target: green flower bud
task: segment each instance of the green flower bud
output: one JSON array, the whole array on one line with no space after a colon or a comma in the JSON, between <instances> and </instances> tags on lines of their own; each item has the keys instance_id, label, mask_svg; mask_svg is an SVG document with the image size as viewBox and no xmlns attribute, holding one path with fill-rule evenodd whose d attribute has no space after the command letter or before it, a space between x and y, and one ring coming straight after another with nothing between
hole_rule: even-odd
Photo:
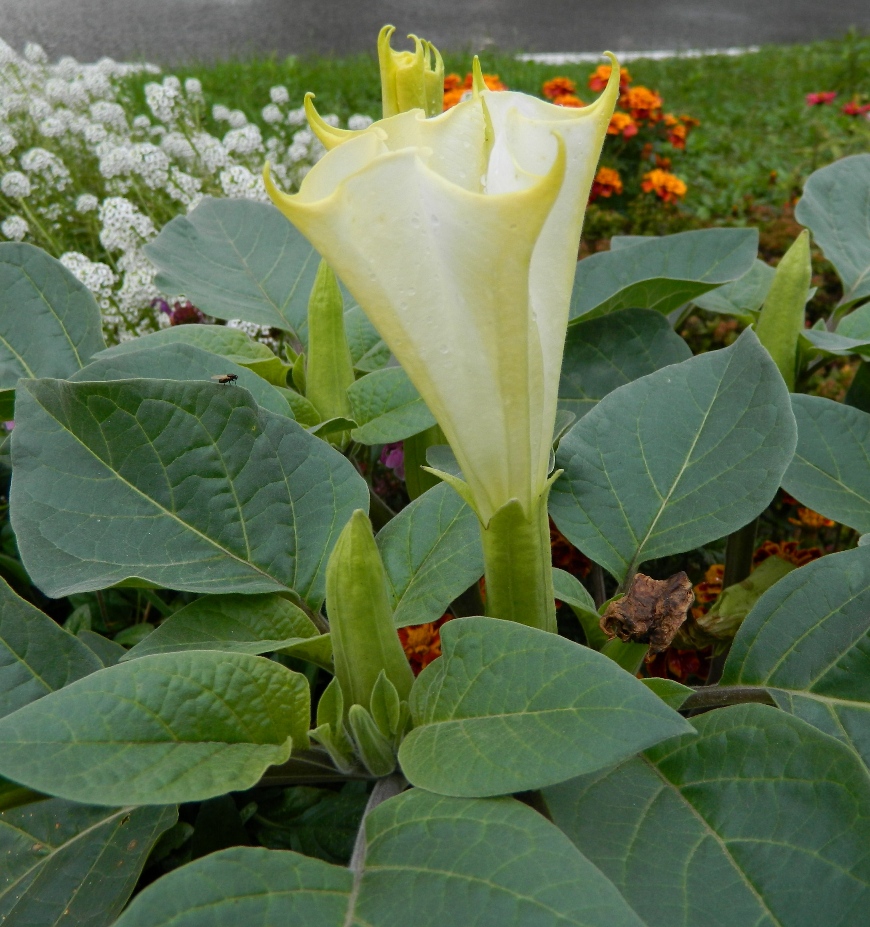
<instances>
[{"instance_id":1,"label":"green flower bud","mask_svg":"<svg viewBox=\"0 0 870 927\"><path fill-rule=\"evenodd\" d=\"M444 67L440 54L432 44L413 35L408 36L415 42L415 52L394 52L390 46L390 39L396 27L387 25L381 30L378 40L378 47L382 92L383 114L384 118L414 109L423 109L427 117L438 115L443 111Z\"/></svg>"},{"instance_id":2,"label":"green flower bud","mask_svg":"<svg viewBox=\"0 0 870 927\"><path fill-rule=\"evenodd\" d=\"M329 559L326 574L326 594L336 676L340 684L345 706L361 705L368 710L379 675L383 673L395 689L400 701L407 701L413 681L413 674L398 637L387 590L387 579L368 516L361 510L356 510L344 529Z\"/></svg>"}]
</instances>

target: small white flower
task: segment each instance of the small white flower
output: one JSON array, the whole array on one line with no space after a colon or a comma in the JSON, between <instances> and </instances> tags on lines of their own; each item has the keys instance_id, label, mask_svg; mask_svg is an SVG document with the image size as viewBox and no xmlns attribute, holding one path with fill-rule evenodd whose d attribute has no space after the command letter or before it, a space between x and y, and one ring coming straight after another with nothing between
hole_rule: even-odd
<instances>
[{"instance_id":1,"label":"small white flower","mask_svg":"<svg viewBox=\"0 0 870 927\"><path fill-rule=\"evenodd\" d=\"M219 139L204 132L194 135L193 144L197 154L206 169L211 173L227 165L229 159L227 151Z\"/></svg>"},{"instance_id":2,"label":"small white flower","mask_svg":"<svg viewBox=\"0 0 870 927\"><path fill-rule=\"evenodd\" d=\"M167 123L171 123L175 121L176 114L175 110L180 96L180 82L177 88L167 77L162 84L152 83L146 84L144 89L147 105L157 120Z\"/></svg>"},{"instance_id":3,"label":"small white flower","mask_svg":"<svg viewBox=\"0 0 870 927\"><path fill-rule=\"evenodd\" d=\"M287 123L292 126L297 125L302 125L306 123L307 119L304 107L300 107L290 111L287 116Z\"/></svg>"},{"instance_id":4,"label":"small white flower","mask_svg":"<svg viewBox=\"0 0 870 927\"><path fill-rule=\"evenodd\" d=\"M25 46L23 54L25 59L32 64L42 65L48 63L48 57L42 46L36 43L28 42Z\"/></svg>"},{"instance_id":5,"label":"small white flower","mask_svg":"<svg viewBox=\"0 0 870 927\"><path fill-rule=\"evenodd\" d=\"M355 114L349 117L347 124L348 129L355 131L360 131L366 128L372 124L374 120L370 117L362 114Z\"/></svg>"},{"instance_id":6,"label":"small white flower","mask_svg":"<svg viewBox=\"0 0 870 927\"><path fill-rule=\"evenodd\" d=\"M29 150L22 155L20 162L24 171L31 175L37 175L55 189L61 191L70 183L71 179L70 173L60 158L46 149L37 147Z\"/></svg>"},{"instance_id":7,"label":"small white flower","mask_svg":"<svg viewBox=\"0 0 870 927\"><path fill-rule=\"evenodd\" d=\"M117 281L117 276L107 264L100 262L93 262L86 256L77 252L65 252L58 260L93 294L101 308L109 308L113 287Z\"/></svg>"},{"instance_id":8,"label":"small white flower","mask_svg":"<svg viewBox=\"0 0 870 927\"><path fill-rule=\"evenodd\" d=\"M0 232L8 239L14 241L21 241L27 234L29 230L28 224L24 219L17 215L13 215L4 220L0 225Z\"/></svg>"},{"instance_id":9,"label":"small white flower","mask_svg":"<svg viewBox=\"0 0 870 927\"><path fill-rule=\"evenodd\" d=\"M133 119L132 124L133 129L139 131L144 131L150 128L151 124L150 119L144 115L138 115Z\"/></svg>"},{"instance_id":10,"label":"small white flower","mask_svg":"<svg viewBox=\"0 0 870 927\"><path fill-rule=\"evenodd\" d=\"M99 207L99 200L94 194L82 194L76 199L75 208L78 213L85 214L96 211Z\"/></svg>"},{"instance_id":11,"label":"small white flower","mask_svg":"<svg viewBox=\"0 0 870 927\"><path fill-rule=\"evenodd\" d=\"M288 89L283 86L279 85L271 88L270 91L270 99L272 103L280 105L289 103L290 97Z\"/></svg>"},{"instance_id":12,"label":"small white flower","mask_svg":"<svg viewBox=\"0 0 870 927\"><path fill-rule=\"evenodd\" d=\"M279 123L283 120L283 116L279 107L274 104L269 104L262 109L262 117L264 121L270 124L274 124Z\"/></svg>"},{"instance_id":13,"label":"small white flower","mask_svg":"<svg viewBox=\"0 0 870 927\"><path fill-rule=\"evenodd\" d=\"M248 124L248 119L244 112L240 110L234 110L229 113L228 121L232 129L240 129Z\"/></svg>"},{"instance_id":14,"label":"small white flower","mask_svg":"<svg viewBox=\"0 0 870 927\"><path fill-rule=\"evenodd\" d=\"M201 97L203 92L201 81L196 78L187 78L184 83L185 93L190 96Z\"/></svg>"},{"instance_id":15,"label":"small white flower","mask_svg":"<svg viewBox=\"0 0 870 927\"><path fill-rule=\"evenodd\" d=\"M58 110L54 116L50 116L40 122L38 128L41 135L51 138L56 138L61 136L66 132L69 125L69 120L63 117L63 113L70 111Z\"/></svg>"},{"instance_id":16,"label":"small white flower","mask_svg":"<svg viewBox=\"0 0 870 927\"><path fill-rule=\"evenodd\" d=\"M197 154L190 142L181 132L172 131L165 134L160 143L160 147L172 158L187 162L193 160Z\"/></svg>"},{"instance_id":17,"label":"small white flower","mask_svg":"<svg viewBox=\"0 0 870 927\"><path fill-rule=\"evenodd\" d=\"M4 129L0 129L0 156L6 156L12 152L17 145L17 141L13 135Z\"/></svg>"},{"instance_id":18,"label":"small white flower","mask_svg":"<svg viewBox=\"0 0 870 927\"><path fill-rule=\"evenodd\" d=\"M99 123L89 123L83 127L82 134L86 142L92 146L96 146L103 142L108 138L109 134L105 127Z\"/></svg>"},{"instance_id":19,"label":"small white flower","mask_svg":"<svg viewBox=\"0 0 870 927\"><path fill-rule=\"evenodd\" d=\"M262 138L260 130L256 125L250 124L241 128L233 129L226 134L223 139L223 144L228 152L246 155L262 150Z\"/></svg>"},{"instance_id":20,"label":"small white flower","mask_svg":"<svg viewBox=\"0 0 870 927\"><path fill-rule=\"evenodd\" d=\"M220 184L225 195L230 198L246 198L264 201L268 199L266 195L262 177L254 174L244 166L234 165L222 171L219 177Z\"/></svg>"},{"instance_id":21,"label":"small white flower","mask_svg":"<svg viewBox=\"0 0 870 927\"><path fill-rule=\"evenodd\" d=\"M38 122L52 115L53 110L52 106L46 99L37 96L29 99L27 107L27 111L34 121Z\"/></svg>"},{"instance_id":22,"label":"small white flower","mask_svg":"<svg viewBox=\"0 0 870 927\"><path fill-rule=\"evenodd\" d=\"M108 252L117 251L132 252L157 234L151 219L139 211L130 201L123 197L110 197L103 201L99 211L99 217L102 227L99 239Z\"/></svg>"},{"instance_id":23,"label":"small white flower","mask_svg":"<svg viewBox=\"0 0 870 927\"><path fill-rule=\"evenodd\" d=\"M212 116L214 120L220 122L225 121L229 121L231 113L228 107L221 104L217 104L212 107Z\"/></svg>"},{"instance_id":24,"label":"small white flower","mask_svg":"<svg viewBox=\"0 0 870 927\"><path fill-rule=\"evenodd\" d=\"M96 122L109 127L121 133L126 133L128 125L125 109L119 104L106 101L98 101L90 106L90 110L91 118Z\"/></svg>"},{"instance_id":25,"label":"small white flower","mask_svg":"<svg viewBox=\"0 0 870 927\"><path fill-rule=\"evenodd\" d=\"M294 142L288 149L287 154L287 160L291 163L296 163L308 157L308 147L306 144Z\"/></svg>"},{"instance_id":26,"label":"small white flower","mask_svg":"<svg viewBox=\"0 0 870 927\"><path fill-rule=\"evenodd\" d=\"M12 198L23 198L28 197L31 193L32 189L29 177L25 174L19 171L10 171L4 175L0 181L0 191L6 196Z\"/></svg>"}]
</instances>

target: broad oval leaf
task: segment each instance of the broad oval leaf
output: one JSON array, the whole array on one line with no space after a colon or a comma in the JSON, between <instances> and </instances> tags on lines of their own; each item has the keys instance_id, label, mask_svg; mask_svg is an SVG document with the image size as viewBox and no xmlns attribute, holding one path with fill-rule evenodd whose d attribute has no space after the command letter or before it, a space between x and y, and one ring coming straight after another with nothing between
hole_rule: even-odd
<instances>
[{"instance_id":1,"label":"broad oval leaf","mask_svg":"<svg viewBox=\"0 0 870 927\"><path fill-rule=\"evenodd\" d=\"M798 428L798 441L794 457L783 478L782 487L802 503L825 516L855 529L861 534L870 532L870 415L857 408L817 396L792 395L792 404Z\"/></svg>"},{"instance_id":2,"label":"broad oval leaf","mask_svg":"<svg viewBox=\"0 0 870 927\"><path fill-rule=\"evenodd\" d=\"M246 367L276 386L286 386L288 366L266 345L253 340L242 330L222 325L198 324L185 324L163 329L110 347L95 356L95 360L173 344L188 344L217 355L235 364Z\"/></svg>"},{"instance_id":3,"label":"broad oval leaf","mask_svg":"<svg viewBox=\"0 0 870 927\"><path fill-rule=\"evenodd\" d=\"M864 921L870 897L870 780L851 750L805 723L766 705L743 705L710 712L692 720L699 735L660 745L607 773L582 777L545 790L544 797L553 818L581 851L611 879L649 927L747 927L852 927Z\"/></svg>"},{"instance_id":4,"label":"broad oval leaf","mask_svg":"<svg viewBox=\"0 0 870 927\"><path fill-rule=\"evenodd\" d=\"M846 336L838 331L833 333L821 328L817 329L807 329L801 332L800 336L804 343L810 345L810 349L829 354L841 356L849 356L853 354L866 354L870 349L870 338L854 338Z\"/></svg>"},{"instance_id":5,"label":"broad oval leaf","mask_svg":"<svg viewBox=\"0 0 870 927\"><path fill-rule=\"evenodd\" d=\"M85 644L64 630L37 608L15 594L5 581L0 578L0 718L8 715L21 707L96 671L102 667L102 663Z\"/></svg>"},{"instance_id":6,"label":"broad oval leaf","mask_svg":"<svg viewBox=\"0 0 870 927\"><path fill-rule=\"evenodd\" d=\"M188 344L180 343L168 343L163 346L96 359L68 379L72 381L108 381L140 378L203 382L210 382L213 376L231 374L237 377L237 381L225 385L231 388L239 386L248 390L260 406L276 414L293 415L288 403L279 391L254 372L217 355Z\"/></svg>"},{"instance_id":7,"label":"broad oval leaf","mask_svg":"<svg viewBox=\"0 0 870 927\"><path fill-rule=\"evenodd\" d=\"M360 371L371 372L385 366L390 358L391 352L359 305L355 305L345 311L344 318L346 336L354 367ZM346 293L345 306L351 297Z\"/></svg>"},{"instance_id":8,"label":"broad oval leaf","mask_svg":"<svg viewBox=\"0 0 870 927\"><path fill-rule=\"evenodd\" d=\"M775 493L795 448L796 430L787 390L779 371L752 331L747 330L731 347L701 355L649 375L611 392L560 441L556 465L565 471L553 486L548 506L558 528L578 549L622 580L646 560L693 549L736 530L763 511Z\"/></svg>"},{"instance_id":9,"label":"broad oval leaf","mask_svg":"<svg viewBox=\"0 0 870 927\"><path fill-rule=\"evenodd\" d=\"M723 674L722 685L755 685L767 687L780 706L853 747L870 767L870 674L867 670L870 647L870 548L860 547L818 559L787 575L763 595L739 629Z\"/></svg>"},{"instance_id":10,"label":"broad oval leaf","mask_svg":"<svg viewBox=\"0 0 870 927\"><path fill-rule=\"evenodd\" d=\"M512 799L473 801L444 798L413 789L376 807L366 820L367 849L364 868L356 884L350 870L290 852L241 847L219 852L176 870L138 894L115 927L214 927L217 923L261 927L296 924L308 927L394 927L411 923L418 927L467 927L472 924L506 927L642 927L642 923L600 871L586 860L560 831L532 809Z\"/></svg>"},{"instance_id":11,"label":"broad oval leaf","mask_svg":"<svg viewBox=\"0 0 870 927\"><path fill-rule=\"evenodd\" d=\"M204 312L221 319L239 319L292 332L303 339L307 328L307 305L320 257L307 240L272 205L245 199L221 199L205 198L189 215L173 218L145 248L145 253L158 270L156 284L162 292L186 297Z\"/></svg>"},{"instance_id":12,"label":"broad oval leaf","mask_svg":"<svg viewBox=\"0 0 870 927\"><path fill-rule=\"evenodd\" d=\"M603 317L580 322L569 329L565 344L559 389L559 408L573 412L579 420L606 395L619 387L668 365L682 362L692 356L689 346L675 333L665 317L659 313L643 309L626 309Z\"/></svg>"},{"instance_id":13,"label":"broad oval leaf","mask_svg":"<svg viewBox=\"0 0 870 927\"><path fill-rule=\"evenodd\" d=\"M626 308L649 308L665 314L715 287L738 279L750 270L757 256L758 234L756 229L724 229L720 228L686 232L655 238L613 251L594 254L578 263L572 292L570 314L571 319L588 318Z\"/></svg>"},{"instance_id":14,"label":"broad oval leaf","mask_svg":"<svg viewBox=\"0 0 870 927\"><path fill-rule=\"evenodd\" d=\"M368 489L347 459L289 419L259 408L247 391L213 383L204 384L159 380L137 380L91 383L38 380L21 382L13 444L12 521L23 560L36 585L54 597L105 587L132 578L176 589L202 593L279 591L290 587L317 609L323 601L326 559L342 527L355 509L368 507Z\"/></svg>"},{"instance_id":15,"label":"broad oval leaf","mask_svg":"<svg viewBox=\"0 0 870 927\"><path fill-rule=\"evenodd\" d=\"M94 805L161 804L202 800L230 791L253 787L267 767L288 760L292 742L299 748L306 748L309 719L309 692L306 678L262 657L209 651L153 655L108 667L44 697L0 720L0 776L50 795Z\"/></svg>"},{"instance_id":16,"label":"broad oval leaf","mask_svg":"<svg viewBox=\"0 0 870 927\"><path fill-rule=\"evenodd\" d=\"M282 650L297 652L301 648L305 657L307 646L315 652L322 651L328 667L331 654L328 636L321 635L310 619L299 607L278 594L244 595L206 595L175 612L141 642L128 651L123 659L134 659L151 654L197 650L214 650L235 653L260 654ZM321 637L327 637L324 649Z\"/></svg>"},{"instance_id":17,"label":"broad oval leaf","mask_svg":"<svg viewBox=\"0 0 870 927\"><path fill-rule=\"evenodd\" d=\"M420 674L411 692L411 709L415 727L400 746L399 757L403 772L412 784L442 794L463 797L490 796L538 788L612 764L657 742L691 730L691 726L633 677L605 656L559 636L511 622L475 617L451 621L441 628L443 656Z\"/></svg>"},{"instance_id":18,"label":"broad oval leaf","mask_svg":"<svg viewBox=\"0 0 870 927\"><path fill-rule=\"evenodd\" d=\"M811 230L814 240L823 250L826 258L834 265L843 283L844 292L841 305L850 304L870 296L870 237L867 233L867 200L870 195L870 154L860 154L844 158L813 173L805 183L803 193L795 211L797 221Z\"/></svg>"},{"instance_id":19,"label":"broad oval leaf","mask_svg":"<svg viewBox=\"0 0 870 927\"><path fill-rule=\"evenodd\" d=\"M743 316L757 312L765 301L775 275L775 268L757 258L748 271L741 277L732 282L718 287L692 300L695 306L713 313Z\"/></svg>"},{"instance_id":20,"label":"broad oval leaf","mask_svg":"<svg viewBox=\"0 0 870 927\"><path fill-rule=\"evenodd\" d=\"M377 542L387 575L396 626L401 627L435 621L444 614L450 603L483 575L484 568L479 522L472 510L448 485L441 483L426 492L408 505L378 533Z\"/></svg>"},{"instance_id":21,"label":"broad oval leaf","mask_svg":"<svg viewBox=\"0 0 870 927\"><path fill-rule=\"evenodd\" d=\"M105 348L100 310L91 292L62 264L40 249L26 243L0 242L0 400L2 415L12 418L12 399L18 379L24 377L67 377L85 365L95 353Z\"/></svg>"},{"instance_id":22,"label":"broad oval leaf","mask_svg":"<svg viewBox=\"0 0 870 927\"><path fill-rule=\"evenodd\" d=\"M175 822L177 813L175 806L110 809L80 805L54 798L0 814L0 858L4 859L0 879L0 924L38 927L110 927L132 892L150 851L159 836Z\"/></svg>"},{"instance_id":23,"label":"broad oval leaf","mask_svg":"<svg viewBox=\"0 0 870 927\"><path fill-rule=\"evenodd\" d=\"M367 445L397 442L425 430L435 424L434 418L405 372L401 367L391 367L375 371L355 381L348 389L353 418L359 426L350 433L353 440Z\"/></svg>"}]
</instances>

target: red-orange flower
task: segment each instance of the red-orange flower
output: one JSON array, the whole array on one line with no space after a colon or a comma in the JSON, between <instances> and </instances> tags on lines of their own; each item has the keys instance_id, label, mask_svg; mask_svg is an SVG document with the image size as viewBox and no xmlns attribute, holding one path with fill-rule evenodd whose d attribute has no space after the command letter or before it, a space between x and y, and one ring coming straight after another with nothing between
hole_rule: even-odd
<instances>
[{"instance_id":1,"label":"red-orange flower","mask_svg":"<svg viewBox=\"0 0 870 927\"><path fill-rule=\"evenodd\" d=\"M638 127L632 117L626 113L620 112L615 112L612 116L607 130L607 134L612 135L622 135L623 138L629 138L637 134Z\"/></svg>"},{"instance_id":2,"label":"red-orange flower","mask_svg":"<svg viewBox=\"0 0 870 927\"><path fill-rule=\"evenodd\" d=\"M685 195L687 188L686 183L672 173L659 169L654 169L644 175L641 185L643 192L651 192L667 203L674 203Z\"/></svg>"},{"instance_id":3,"label":"red-orange flower","mask_svg":"<svg viewBox=\"0 0 870 927\"><path fill-rule=\"evenodd\" d=\"M788 518L791 524L816 530L825 527L833 527L835 522L808 508L800 507L797 511L798 518Z\"/></svg>"},{"instance_id":4,"label":"red-orange flower","mask_svg":"<svg viewBox=\"0 0 870 927\"><path fill-rule=\"evenodd\" d=\"M545 97L551 100L556 100L558 97L575 94L576 90L576 82L566 77L556 77L543 84L542 92Z\"/></svg>"},{"instance_id":5,"label":"red-orange flower","mask_svg":"<svg viewBox=\"0 0 870 927\"><path fill-rule=\"evenodd\" d=\"M578 577L586 577L591 570L591 562L561 534L551 519L549 523L551 549L553 566L564 570Z\"/></svg>"},{"instance_id":6,"label":"red-orange flower","mask_svg":"<svg viewBox=\"0 0 870 927\"><path fill-rule=\"evenodd\" d=\"M606 86L611 74L612 69L611 65L600 65L596 69L590 76L588 80L588 85L590 89L596 92L602 91ZM631 76L626 68L620 68L620 89L623 93L627 88L631 81Z\"/></svg>"},{"instance_id":7,"label":"red-orange flower","mask_svg":"<svg viewBox=\"0 0 870 927\"><path fill-rule=\"evenodd\" d=\"M838 94L835 92L831 91L829 92L824 92L810 93L806 95L805 99L807 106L820 105L824 105L831 104Z\"/></svg>"},{"instance_id":8,"label":"red-orange flower","mask_svg":"<svg viewBox=\"0 0 870 927\"><path fill-rule=\"evenodd\" d=\"M600 197L608 198L615 194L618 195L623 192L623 184L619 173L614 169L606 167L600 167L594 179L590 194L590 202L593 202Z\"/></svg>"},{"instance_id":9,"label":"red-orange flower","mask_svg":"<svg viewBox=\"0 0 870 927\"><path fill-rule=\"evenodd\" d=\"M656 93L642 86L638 86L627 90L620 99L620 104L623 108L628 109L634 121L643 121L648 120L654 122L658 121L661 117L662 98Z\"/></svg>"},{"instance_id":10,"label":"red-orange flower","mask_svg":"<svg viewBox=\"0 0 870 927\"><path fill-rule=\"evenodd\" d=\"M453 614L447 613L434 622L401 628L397 631L404 650L415 676L435 659L441 655L440 627L447 621L453 618Z\"/></svg>"},{"instance_id":11,"label":"red-orange flower","mask_svg":"<svg viewBox=\"0 0 870 927\"><path fill-rule=\"evenodd\" d=\"M468 73L462 82L456 73L452 73L445 76L443 105L445 111L458 104L466 94L472 90L473 82L473 73ZM486 88L493 91L502 91L507 89L506 85L501 82L498 75L492 74L482 74Z\"/></svg>"},{"instance_id":12,"label":"red-orange flower","mask_svg":"<svg viewBox=\"0 0 870 927\"><path fill-rule=\"evenodd\" d=\"M572 108L582 108L586 106L585 102L575 95L571 94L564 94L553 99L552 102L556 105Z\"/></svg>"},{"instance_id":13,"label":"red-orange flower","mask_svg":"<svg viewBox=\"0 0 870 927\"><path fill-rule=\"evenodd\" d=\"M821 557L823 553L820 548L816 547L804 549L799 548L797 541L793 540L778 543L768 540L763 543L755 552L753 556L753 566L756 567L770 556L777 556L799 567Z\"/></svg>"}]
</instances>

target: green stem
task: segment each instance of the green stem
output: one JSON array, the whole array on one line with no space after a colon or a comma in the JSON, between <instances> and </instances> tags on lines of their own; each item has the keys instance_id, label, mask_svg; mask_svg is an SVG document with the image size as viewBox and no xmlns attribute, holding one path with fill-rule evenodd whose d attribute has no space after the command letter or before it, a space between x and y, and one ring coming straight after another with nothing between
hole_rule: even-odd
<instances>
[{"instance_id":1,"label":"green stem","mask_svg":"<svg viewBox=\"0 0 870 927\"><path fill-rule=\"evenodd\" d=\"M528 517L517 500L512 500L493 515L487 527L481 529L485 567L486 595L486 615L509 620L556 633L556 626L549 525L547 509L548 487L533 505L533 509Z\"/></svg>"}]
</instances>

